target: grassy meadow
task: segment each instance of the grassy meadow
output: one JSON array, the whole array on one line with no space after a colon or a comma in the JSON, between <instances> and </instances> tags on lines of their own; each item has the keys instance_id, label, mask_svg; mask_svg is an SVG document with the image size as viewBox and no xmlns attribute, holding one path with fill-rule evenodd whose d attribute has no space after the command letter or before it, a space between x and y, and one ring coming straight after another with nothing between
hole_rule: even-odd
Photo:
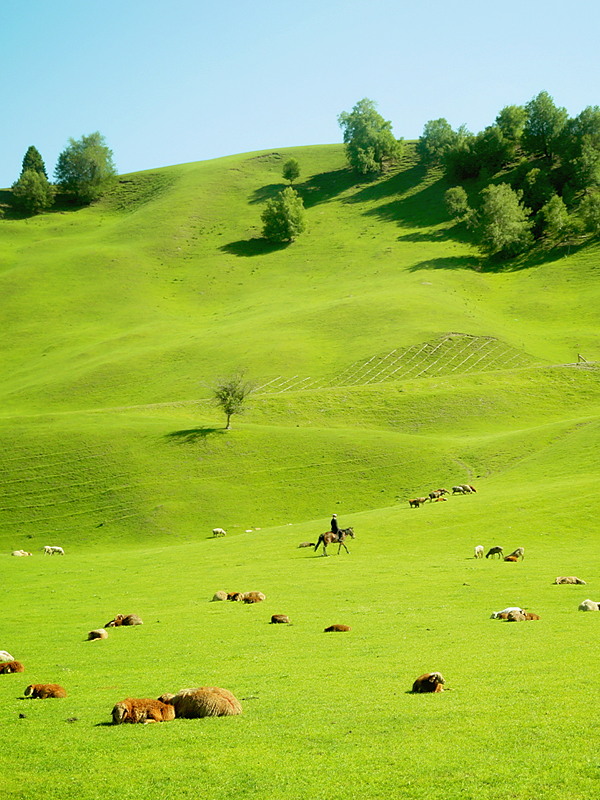
<instances>
[{"instance_id":1,"label":"grassy meadow","mask_svg":"<svg viewBox=\"0 0 600 800\"><path fill-rule=\"evenodd\" d=\"M346 169L342 145L254 153L124 176L92 207L0 221L0 293L3 313L0 424L4 447L0 486L0 582L4 596L0 646L25 664L25 673L0 676L1 767L5 794L12 798L315 798L591 798L597 797L600 763L595 737L600 724L594 675L600 661L599 614L577 612L582 599L600 600L600 569L595 502L600 469L600 413L598 244L507 263L487 262L443 212L444 181L418 167L411 144L398 168L373 181L358 180ZM120 727L109 725L114 702L202 685L227 687L243 703L243 716ZM261 204L283 186L281 167L291 155L299 160L308 228L291 246L269 246L260 237ZM210 386L239 368L256 387L245 413L225 432L223 415L210 404ZM297 545L326 531L332 511L357 533L349 551L325 558ZM478 493L410 510L407 499L459 483L473 483ZM419 673L441 670L451 690L436 697L408 693ZM523 563L473 559L476 544L526 548ZM107 641L86 642L86 635L119 613L138 613L142 627L110 629ZM30 701L22 693L30 682L59 682L68 692L65 700ZM517 625L490 619L490 614L512 604L539 613L541 620ZM264 591L268 600L256 605L209 601L217 590ZM552 586L557 575L579 575L588 586ZM349 633L324 634L324 628L337 622L352 626ZM43 557L45 544L64 546L65 556ZM274 613L289 614L291 626L268 624ZM34 554L30 559L9 556L20 547ZM227 538L212 539L213 527L225 527Z\"/></svg>"}]
</instances>

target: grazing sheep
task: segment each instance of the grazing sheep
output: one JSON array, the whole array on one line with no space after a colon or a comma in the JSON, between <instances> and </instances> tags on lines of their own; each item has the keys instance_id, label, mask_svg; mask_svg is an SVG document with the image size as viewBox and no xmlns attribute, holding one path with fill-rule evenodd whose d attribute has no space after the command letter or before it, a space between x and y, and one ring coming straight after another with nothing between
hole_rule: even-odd
<instances>
[{"instance_id":1,"label":"grazing sheep","mask_svg":"<svg viewBox=\"0 0 600 800\"><path fill-rule=\"evenodd\" d=\"M514 562L512 563L518 562L518 558L517 557L513 555L509 555L504 558L504 561L509 562Z\"/></svg>"},{"instance_id":2,"label":"grazing sheep","mask_svg":"<svg viewBox=\"0 0 600 800\"><path fill-rule=\"evenodd\" d=\"M428 498L430 502L446 494L449 494L448 490L442 488L433 491L429 493Z\"/></svg>"},{"instance_id":3,"label":"grazing sheep","mask_svg":"<svg viewBox=\"0 0 600 800\"><path fill-rule=\"evenodd\" d=\"M103 629L99 629L91 630L88 634L88 641L93 640L108 639L108 634L106 630L102 628Z\"/></svg>"},{"instance_id":4,"label":"grazing sheep","mask_svg":"<svg viewBox=\"0 0 600 800\"><path fill-rule=\"evenodd\" d=\"M173 706L159 700L151 699L143 699L128 698L114 705L112 711L112 717L114 725L126 723L142 723L144 724L156 722L169 721L175 719L175 710Z\"/></svg>"},{"instance_id":5,"label":"grazing sheep","mask_svg":"<svg viewBox=\"0 0 600 800\"><path fill-rule=\"evenodd\" d=\"M224 601L228 599L227 593L222 590L218 590L214 595L211 602L216 601Z\"/></svg>"},{"instance_id":6,"label":"grazing sheep","mask_svg":"<svg viewBox=\"0 0 600 800\"><path fill-rule=\"evenodd\" d=\"M105 628L110 627L131 626L138 625L142 625L143 623L142 619L138 615L134 614L125 615L118 614L114 619L104 625Z\"/></svg>"},{"instance_id":7,"label":"grazing sheep","mask_svg":"<svg viewBox=\"0 0 600 800\"><path fill-rule=\"evenodd\" d=\"M506 557L508 558L512 557L519 558L524 561L524 548L522 547L518 547L511 553Z\"/></svg>"},{"instance_id":8,"label":"grazing sheep","mask_svg":"<svg viewBox=\"0 0 600 800\"><path fill-rule=\"evenodd\" d=\"M12 551L11 555L15 557L32 556L32 553L27 551L21 550L14 550L16 551Z\"/></svg>"},{"instance_id":9,"label":"grazing sheep","mask_svg":"<svg viewBox=\"0 0 600 800\"><path fill-rule=\"evenodd\" d=\"M439 693L444 691L443 684L445 684L445 678L438 672L424 674L418 677L413 684L412 691L414 693Z\"/></svg>"},{"instance_id":10,"label":"grazing sheep","mask_svg":"<svg viewBox=\"0 0 600 800\"><path fill-rule=\"evenodd\" d=\"M509 612L507 617L507 621L526 621L526 616L524 612L514 610Z\"/></svg>"},{"instance_id":11,"label":"grazing sheep","mask_svg":"<svg viewBox=\"0 0 600 800\"><path fill-rule=\"evenodd\" d=\"M504 618L500 615L507 615L512 612L519 612L523 614L526 613L525 609L518 607L507 607L501 611L492 613L491 618L494 619Z\"/></svg>"},{"instance_id":12,"label":"grazing sheep","mask_svg":"<svg viewBox=\"0 0 600 800\"><path fill-rule=\"evenodd\" d=\"M419 498L415 498L408 501L410 507L414 507L418 508L427 501L428 497L417 497Z\"/></svg>"},{"instance_id":13,"label":"grazing sheep","mask_svg":"<svg viewBox=\"0 0 600 800\"><path fill-rule=\"evenodd\" d=\"M457 485L452 487L452 494L463 494L465 493L465 489L463 485Z\"/></svg>"},{"instance_id":14,"label":"grazing sheep","mask_svg":"<svg viewBox=\"0 0 600 800\"><path fill-rule=\"evenodd\" d=\"M227 600L234 601L234 602L243 600L243 594L239 592L232 592L227 594Z\"/></svg>"},{"instance_id":15,"label":"grazing sheep","mask_svg":"<svg viewBox=\"0 0 600 800\"><path fill-rule=\"evenodd\" d=\"M263 592L253 591L243 594L242 599L243 602L248 604L251 603L263 602L266 598Z\"/></svg>"},{"instance_id":16,"label":"grazing sheep","mask_svg":"<svg viewBox=\"0 0 600 800\"><path fill-rule=\"evenodd\" d=\"M306 541L299 544L298 547L300 548L315 547L315 543Z\"/></svg>"},{"instance_id":17,"label":"grazing sheep","mask_svg":"<svg viewBox=\"0 0 600 800\"><path fill-rule=\"evenodd\" d=\"M32 684L27 686L24 692L24 696L29 696L33 699L60 698L65 698L67 695L65 690L60 685L54 684Z\"/></svg>"},{"instance_id":18,"label":"grazing sheep","mask_svg":"<svg viewBox=\"0 0 600 800\"><path fill-rule=\"evenodd\" d=\"M486 559L490 557L491 555L492 559L496 554L500 558L502 558L503 551L503 547L499 546L497 546L490 548L490 549L486 555Z\"/></svg>"},{"instance_id":19,"label":"grazing sheep","mask_svg":"<svg viewBox=\"0 0 600 800\"><path fill-rule=\"evenodd\" d=\"M10 661L14 660L13 656L6 651L0 651L0 662Z\"/></svg>"},{"instance_id":20,"label":"grazing sheep","mask_svg":"<svg viewBox=\"0 0 600 800\"><path fill-rule=\"evenodd\" d=\"M214 529L213 528L212 534L213 532L213 537L226 536L226 531L222 528L218 527Z\"/></svg>"},{"instance_id":21,"label":"grazing sheep","mask_svg":"<svg viewBox=\"0 0 600 800\"><path fill-rule=\"evenodd\" d=\"M325 629L324 632L341 632L350 631L351 627L347 625L341 624L333 624Z\"/></svg>"},{"instance_id":22,"label":"grazing sheep","mask_svg":"<svg viewBox=\"0 0 600 800\"><path fill-rule=\"evenodd\" d=\"M474 488L472 486L465 484L461 485L461 487L463 490L465 494L467 494L475 492Z\"/></svg>"},{"instance_id":23,"label":"grazing sheep","mask_svg":"<svg viewBox=\"0 0 600 800\"><path fill-rule=\"evenodd\" d=\"M290 620L288 616L281 614L274 614L271 618L271 624L290 624Z\"/></svg>"},{"instance_id":24,"label":"grazing sheep","mask_svg":"<svg viewBox=\"0 0 600 800\"><path fill-rule=\"evenodd\" d=\"M578 610L583 611L600 611L600 604L590 600L591 599L587 599L579 605Z\"/></svg>"},{"instance_id":25,"label":"grazing sheep","mask_svg":"<svg viewBox=\"0 0 600 800\"><path fill-rule=\"evenodd\" d=\"M46 555L50 555L57 554L64 555L64 551L62 547L54 546L46 546L42 549L44 549L44 554Z\"/></svg>"},{"instance_id":26,"label":"grazing sheep","mask_svg":"<svg viewBox=\"0 0 600 800\"><path fill-rule=\"evenodd\" d=\"M575 576L562 576L555 579L554 584L567 584L571 585L573 584L586 585L585 581L580 579Z\"/></svg>"},{"instance_id":27,"label":"grazing sheep","mask_svg":"<svg viewBox=\"0 0 600 800\"><path fill-rule=\"evenodd\" d=\"M475 487L471 485L469 485L469 487L472 493L477 493L477 491Z\"/></svg>"},{"instance_id":28,"label":"grazing sheep","mask_svg":"<svg viewBox=\"0 0 600 800\"><path fill-rule=\"evenodd\" d=\"M168 694L163 695L158 699L172 706L176 717L181 718L199 718L215 716L227 716L238 715L242 713L242 706L232 693L227 690L217 687L201 687L197 688L185 689L174 695Z\"/></svg>"},{"instance_id":29,"label":"grazing sheep","mask_svg":"<svg viewBox=\"0 0 600 800\"><path fill-rule=\"evenodd\" d=\"M525 617L526 621L540 620L540 616L534 613L529 612L525 614Z\"/></svg>"},{"instance_id":30,"label":"grazing sheep","mask_svg":"<svg viewBox=\"0 0 600 800\"><path fill-rule=\"evenodd\" d=\"M44 546L43 551L44 551L44 555L52 555L52 547L50 546Z\"/></svg>"},{"instance_id":31,"label":"grazing sheep","mask_svg":"<svg viewBox=\"0 0 600 800\"><path fill-rule=\"evenodd\" d=\"M477 558L483 558L484 556L484 547L481 545L479 545L475 547L474 553L474 557Z\"/></svg>"},{"instance_id":32,"label":"grazing sheep","mask_svg":"<svg viewBox=\"0 0 600 800\"><path fill-rule=\"evenodd\" d=\"M0 674L21 673L25 671L22 663L18 661L13 660L0 663Z\"/></svg>"}]
</instances>

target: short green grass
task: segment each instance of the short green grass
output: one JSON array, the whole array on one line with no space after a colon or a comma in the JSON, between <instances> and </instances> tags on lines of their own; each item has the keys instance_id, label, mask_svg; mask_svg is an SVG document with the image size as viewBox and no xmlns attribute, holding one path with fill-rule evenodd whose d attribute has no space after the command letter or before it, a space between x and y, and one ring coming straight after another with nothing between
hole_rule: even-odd
<instances>
[{"instance_id":1,"label":"short green grass","mask_svg":"<svg viewBox=\"0 0 600 800\"><path fill-rule=\"evenodd\" d=\"M0 756L5 793L14 798L330 798L596 798L599 771L594 696L598 615L577 613L581 599L599 600L596 501L600 463L597 244L503 265L487 262L443 214L444 181L419 169L410 142L402 165L374 181L359 181L346 169L341 145L270 151L122 176L103 200L89 208L0 222L0 294L3 308L0 425L3 441L0 493L0 582L4 596L1 646L25 663L26 674L0 676L0 720L7 735ZM107 724L116 701L213 683L229 689L243 702L243 717L115 728ZM260 238L261 204L282 187L281 166L290 155L299 159L309 231L288 247L267 246ZM213 381L241 367L258 388L230 432L208 398ZM350 553L323 558L296 546L325 530L332 512L357 531ZM526 547L526 560L518 565L471 558L475 544ZM141 628L111 630L107 641L86 642L86 633L119 613L134 612L146 620ZM410 510L407 499L467 481L479 492ZM451 691L435 697L407 693L418 673L441 670ZM69 692L64 701L28 701L21 697L28 682L60 682ZM267 602L253 606L209 602L217 589L265 591ZM515 603L540 613L540 622L510 624L489 620L491 612ZM558 574L576 574L589 581L586 587L552 586ZM65 546L65 558L42 556L46 543ZM352 625L349 634L323 634L334 621ZM272 613L287 613L293 626L269 626ZM211 539L215 525L228 529L226 539ZM11 558L19 547L35 553L33 558Z\"/></svg>"}]
</instances>

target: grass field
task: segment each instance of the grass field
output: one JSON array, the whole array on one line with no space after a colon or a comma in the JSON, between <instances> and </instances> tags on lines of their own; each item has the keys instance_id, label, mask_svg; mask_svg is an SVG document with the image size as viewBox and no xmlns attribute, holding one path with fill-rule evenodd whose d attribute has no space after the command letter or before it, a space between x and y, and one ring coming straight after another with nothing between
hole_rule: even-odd
<instances>
[{"instance_id":1,"label":"grass field","mask_svg":"<svg viewBox=\"0 0 600 800\"><path fill-rule=\"evenodd\" d=\"M4 446L0 487L0 580L4 595L0 645L25 664L25 674L0 676L0 721L6 733L0 755L4 793L11 798L316 798L596 798L600 768L595 738L599 615L577 612L582 599L600 600L596 500L600 438L597 245L501 265L487 261L443 215L444 181L420 171L410 145L400 167L373 182L358 181L346 170L341 145L257 153L123 176L102 201L88 208L0 222L0 286L3 314L0 425ZM111 707L126 696L149 697L201 684L224 686L242 700L242 717L109 727ZM299 160L309 231L288 247L268 247L260 238L260 204L282 186L281 166L292 155ZM228 433L222 416L209 402L211 384L240 367L258 388ZM323 557L296 546L326 530L332 511L357 532L350 553ZM410 510L408 498L468 481L478 493ZM118 613L140 613L145 623L139 628L111 629L107 641L86 642L86 634ZM474 545L525 546L525 561L517 564L472 558ZM419 673L441 670L451 691L434 697L407 693ZM216 590L263 590L268 600L255 606L209 602ZM30 682L59 682L68 690L66 700L30 701L21 696ZM515 604L541 614L540 621L515 625L490 619L491 612ZM553 586L556 575L585 578L588 586ZM273 613L289 614L292 626L268 625ZM64 546L65 557L41 555L45 544ZM350 633L324 634L335 621L351 625ZM210 538L215 525L228 529L226 539ZM34 553L32 558L11 558L19 547Z\"/></svg>"}]
</instances>

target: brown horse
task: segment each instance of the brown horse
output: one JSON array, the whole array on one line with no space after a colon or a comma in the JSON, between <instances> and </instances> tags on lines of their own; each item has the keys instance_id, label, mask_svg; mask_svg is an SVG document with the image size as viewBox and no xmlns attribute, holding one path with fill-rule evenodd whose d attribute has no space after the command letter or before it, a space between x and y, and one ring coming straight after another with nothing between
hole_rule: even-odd
<instances>
[{"instance_id":1,"label":"brown horse","mask_svg":"<svg viewBox=\"0 0 600 800\"><path fill-rule=\"evenodd\" d=\"M327 546L332 543L339 543L338 552L339 555L342 545L349 555L349 551L344 541L347 536L353 539L355 538L354 532L352 527L344 529L340 529L337 533L330 531L320 535L314 549L316 551L321 543L323 544L323 555L327 557Z\"/></svg>"}]
</instances>

